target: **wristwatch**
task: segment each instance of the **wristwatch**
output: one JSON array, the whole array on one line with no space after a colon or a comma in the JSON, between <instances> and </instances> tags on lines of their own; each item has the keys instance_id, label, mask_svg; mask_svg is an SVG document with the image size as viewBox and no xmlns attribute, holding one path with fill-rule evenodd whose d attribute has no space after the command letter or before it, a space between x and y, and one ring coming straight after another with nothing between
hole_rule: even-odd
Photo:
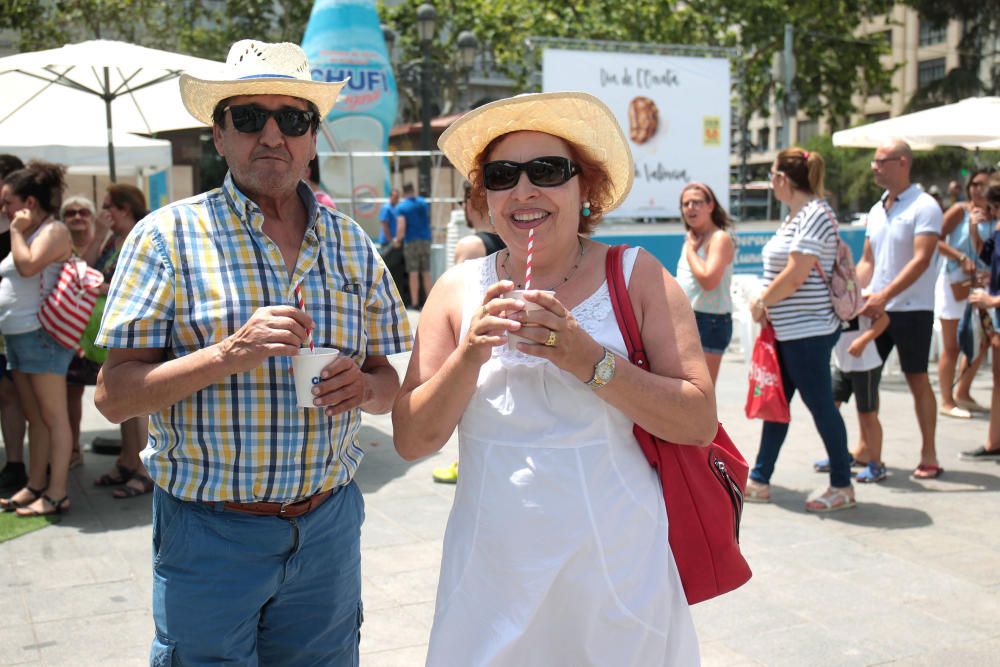
<instances>
[{"instance_id":1,"label":"wristwatch","mask_svg":"<svg viewBox=\"0 0 1000 667\"><path fill-rule=\"evenodd\" d=\"M615 372L615 356L605 347L603 358L595 365L593 377L585 383L592 388L600 388L607 384L614 376Z\"/></svg>"}]
</instances>

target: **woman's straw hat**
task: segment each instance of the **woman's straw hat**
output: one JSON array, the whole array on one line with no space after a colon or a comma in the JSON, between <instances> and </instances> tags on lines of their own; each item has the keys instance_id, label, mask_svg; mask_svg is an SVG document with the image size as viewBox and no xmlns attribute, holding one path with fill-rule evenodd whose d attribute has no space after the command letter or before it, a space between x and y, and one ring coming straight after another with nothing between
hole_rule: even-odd
<instances>
[{"instance_id":1,"label":"woman's straw hat","mask_svg":"<svg viewBox=\"0 0 1000 667\"><path fill-rule=\"evenodd\" d=\"M226 61L226 78L221 80L204 80L183 73L180 78L180 90L183 103L195 118L209 125L213 123L212 114L219 101L241 95L285 95L311 101L317 108L321 118L325 117L333 106L346 80L337 82L321 82L312 80L307 57L298 45L290 43L269 43L253 40L241 40L232 45Z\"/></svg>"},{"instance_id":2,"label":"woman's straw hat","mask_svg":"<svg viewBox=\"0 0 1000 667\"><path fill-rule=\"evenodd\" d=\"M574 144L589 158L601 164L610 178L612 199L606 210L615 209L626 197L632 186L634 175L634 162L623 131L609 108L593 95L581 92L551 92L519 95L487 104L471 111L454 122L440 137L438 145L454 166L467 178L476 166L475 159L489 143L499 136L518 131L536 131L553 135Z\"/></svg>"}]
</instances>

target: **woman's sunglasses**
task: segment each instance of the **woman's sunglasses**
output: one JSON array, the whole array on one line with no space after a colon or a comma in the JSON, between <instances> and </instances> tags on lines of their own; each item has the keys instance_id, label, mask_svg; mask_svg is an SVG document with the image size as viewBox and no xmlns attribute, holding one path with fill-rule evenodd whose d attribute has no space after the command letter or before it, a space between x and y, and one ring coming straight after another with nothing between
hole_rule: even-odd
<instances>
[{"instance_id":1,"label":"woman's sunglasses","mask_svg":"<svg viewBox=\"0 0 1000 667\"><path fill-rule=\"evenodd\" d=\"M80 217L91 217L91 210L84 208L68 208L63 211L63 218Z\"/></svg>"},{"instance_id":2,"label":"woman's sunglasses","mask_svg":"<svg viewBox=\"0 0 1000 667\"><path fill-rule=\"evenodd\" d=\"M304 135L312 126L316 117L316 112L286 107L276 110L269 110L252 104L228 106L225 110L230 112L234 128L241 133L256 133L261 131L271 116L275 119L279 129L284 135L296 137Z\"/></svg>"},{"instance_id":3,"label":"woman's sunglasses","mask_svg":"<svg viewBox=\"0 0 1000 667\"><path fill-rule=\"evenodd\" d=\"M564 184L576 175L582 173L580 167L568 158L553 156L534 158L528 162L520 163L506 160L489 162L483 165L483 181L485 189L494 191L511 189L516 186L522 171L526 173L530 182L534 185L540 187L554 187Z\"/></svg>"}]
</instances>

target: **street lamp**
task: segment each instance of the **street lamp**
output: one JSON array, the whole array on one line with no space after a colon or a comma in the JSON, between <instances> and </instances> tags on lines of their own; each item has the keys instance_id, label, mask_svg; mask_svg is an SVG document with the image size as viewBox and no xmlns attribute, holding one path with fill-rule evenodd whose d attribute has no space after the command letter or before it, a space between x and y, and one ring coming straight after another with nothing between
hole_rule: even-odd
<instances>
[{"instance_id":1,"label":"street lamp","mask_svg":"<svg viewBox=\"0 0 1000 667\"><path fill-rule=\"evenodd\" d=\"M432 151L431 118L431 47L435 31L436 11L432 5L426 3L419 6L416 13L418 33L420 41L422 61L420 81L421 119L420 147L422 151ZM429 197L431 188L431 163L430 156L426 154L420 157L419 168L418 185L420 196Z\"/></svg>"},{"instance_id":2,"label":"street lamp","mask_svg":"<svg viewBox=\"0 0 1000 667\"><path fill-rule=\"evenodd\" d=\"M425 3L417 7L416 16L417 35L421 51L420 61L398 65L396 78L419 91L421 127L420 138L420 150L429 153L419 158L418 191L423 196L429 196L431 188L431 161L429 152L433 150L431 127L432 103L435 80L443 79L444 68L432 60L432 48L436 31L436 11L433 5ZM456 42L458 49L458 69L467 73L473 65L479 46L478 40L471 31L465 30L459 33ZM383 33L389 52L392 53L397 34L390 28L383 26Z\"/></svg>"}]
</instances>

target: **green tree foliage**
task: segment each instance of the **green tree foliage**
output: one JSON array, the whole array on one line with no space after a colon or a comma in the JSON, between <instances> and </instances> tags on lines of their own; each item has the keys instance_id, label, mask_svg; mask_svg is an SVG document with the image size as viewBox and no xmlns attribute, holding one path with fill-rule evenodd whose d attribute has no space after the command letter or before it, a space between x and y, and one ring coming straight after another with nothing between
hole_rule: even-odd
<instances>
[{"instance_id":1,"label":"green tree foliage","mask_svg":"<svg viewBox=\"0 0 1000 667\"><path fill-rule=\"evenodd\" d=\"M99 38L121 40L223 61L232 42L247 38L300 43L312 5L312 0L227 0L209 4L201 0L46 0L0 0L0 29L11 29L17 32L19 50L26 51L58 47L67 43Z\"/></svg>"},{"instance_id":2,"label":"green tree foliage","mask_svg":"<svg viewBox=\"0 0 1000 667\"><path fill-rule=\"evenodd\" d=\"M767 112L773 94L782 97L784 90L771 77L773 55L783 49L783 25L790 22L795 28L795 50L798 63L795 81L801 107L812 117L846 118L853 110L851 93L890 88L891 71L884 70L878 58L888 50L881 40L866 41L855 38L854 31L864 17L886 11L893 3L888 0L799 0L794 3L783 0L628 0L437 0L438 15L457 28L435 43L435 56L443 60L454 53L457 29L472 29L491 55L495 70L514 79L518 91L536 89L540 53L525 46L526 37L560 37L658 44L703 45L736 48L732 71L743 78L743 94L751 111ZM414 25L416 8L425 0L407 0L393 7L379 7L384 22L396 28L402 59L419 58Z\"/></svg>"}]
</instances>

